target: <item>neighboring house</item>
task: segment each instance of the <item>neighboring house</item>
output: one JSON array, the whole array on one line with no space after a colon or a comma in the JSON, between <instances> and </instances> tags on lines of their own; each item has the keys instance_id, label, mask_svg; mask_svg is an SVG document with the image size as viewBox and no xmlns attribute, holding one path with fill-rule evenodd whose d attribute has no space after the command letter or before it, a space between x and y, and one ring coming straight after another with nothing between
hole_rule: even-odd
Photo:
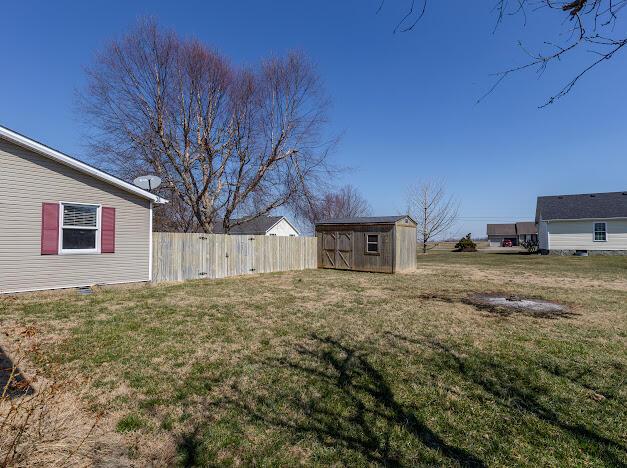
<instances>
[{"instance_id":1,"label":"neighboring house","mask_svg":"<svg viewBox=\"0 0 627 468\"><path fill-rule=\"evenodd\" d=\"M289 222L287 218L283 216L261 216L234 226L229 230L229 234L236 235L256 235L279 236L290 236L295 237L300 235L299 231L295 228L293 224ZM225 233L222 224L222 220L218 220L214 225L214 233L219 234ZM231 223L237 223L239 219L232 219Z\"/></svg>"},{"instance_id":2,"label":"neighboring house","mask_svg":"<svg viewBox=\"0 0 627 468\"><path fill-rule=\"evenodd\" d=\"M539 233L539 248L542 253L566 255L585 252L592 254L627 255L627 192L602 193L550 196L542 196L537 199L536 217Z\"/></svg>"},{"instance_id":3,"label":"neighboring house","mask_svg":"<svg viewBox=\"0 0 627 468\"><path fill-rule=\"evenodd\" d=\"M511 240L514 246L520 245L523 241L537 240L537 230L534 222L516 222L518 223L495 224L487 224L487 234L490 247L502 246L504 240Z\"/></svg>"},{"instance_id":4,"label":"neighboring house","mask_svg":"<svg viewBox=\"0 0 627 468\"><path fill-rule=\"evenodd\" d=\"M514 223L509 223L507 224L487 224L487 234L490 247L494 247L501 246L504 240L511 240L514 246L517 242L516 227Z\"/></svg>"},{"instance_id":5,"label":"neighboring house","mask_svg":"<svg viewBox=\"0 0 627 468\"><path fill-rule=\"evenodd\" d=\"M159 197L22 135L0 126L0 293L87 286L92 285L150 281L152 273L152 204L166 202Z\"/></svg>"},{"instance_id":6,"label":"neighboring house","mask_svg":"<svg viewBox=\"0 0 627 468\"><path fill-rule=\"evenodd\" d=\"M526 241L532 241L537 240L537 227L534 221L529 222L519 222L515 223L517 238L517 244L519 245Z\"/></svg>"}]
</instances>

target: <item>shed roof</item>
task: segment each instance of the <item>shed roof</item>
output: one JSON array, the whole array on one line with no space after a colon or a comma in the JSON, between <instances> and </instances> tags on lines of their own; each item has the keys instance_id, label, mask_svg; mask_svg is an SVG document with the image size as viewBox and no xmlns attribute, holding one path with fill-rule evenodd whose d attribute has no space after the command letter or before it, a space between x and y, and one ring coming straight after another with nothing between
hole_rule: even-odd
<instances>
[{"instance_id":1,"label":"shed roof","mask_svg":"<svg viewBox=\"0 0 627 468\"><path fill-rule=\"evenodd\" d=\"M396 215L394 216L386 216L364 217L335 218L325 219L316 223L316 225L323 225L336 224L340 225L363 224L393 224L405 218L409 218L415 225L415 221L408 215Z\"/></svg>"},{"instance_id":2,"label":"shed roof","mask_svg":"<svg viewBox=\"0 0 627 468\"><path fill-rule=\"evenodd\" d=\"M234 226L230 229L229 234L238 235L264 235L279 222L284 218L288 224L293 227L296 232L299 233L298 229L283 216L266 216L264 215ZM214 233L219 234L224 233L224 231L221 218L214 223ZM232 223L238 222L241 218L231 219Z\"/></svg>"},{"instance_id":3,"label":"shed roof","mask_svg":"<svg viewBox=\"0 0 627 468\"><path fill-rule=\"evenodd\" d=\"M545 196L538 197L536 211L536 223L541 219L546 220L559 220L609 218L627 218L627 191L621 192L596 193L569 195Z\"/></svg>"},{"instance_id":4,"label":"shed roof","mask_svg":"<svg viewBox=\"0 0 627 468\"><path fill-rule=\"evenodd\" d=\"M508 223L506 224L487 224L487 236L516 236L516 225L513 223Z\"/></svg>"},{"instance_id":5,"label":"shed roof","mask_svg":"<svg viewBox=\"0 0 627 468\"><path fill-rule=\"evenodd\" d=\"M121 179L96 168L88 164L27 137L0 125L0 137L12 143L32 151L40 155L48 158L86 174L134 194L157 203L167 203L167 200L140 188Z\"/></svg>"},{"instance_id":6,"label":"shed roof","mask_svg":"<svg viewBox=\"0 0 627 468\"><path fill-rule=\"evenodd\" d=\"M531 221L527 221L529 222L519 222L515 223L516 231L517 235L532 234L537 234L537 228L535 222Z\"/></svg>"}]
</instances>

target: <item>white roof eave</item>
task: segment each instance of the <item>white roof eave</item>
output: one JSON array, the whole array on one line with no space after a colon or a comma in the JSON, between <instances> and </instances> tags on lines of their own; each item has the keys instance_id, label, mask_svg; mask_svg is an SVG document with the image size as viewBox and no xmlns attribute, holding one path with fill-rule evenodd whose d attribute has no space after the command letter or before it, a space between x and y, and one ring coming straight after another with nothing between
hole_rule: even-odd
<instances>
[{"instance_id":1,"label":"white roof eave","mask_svg":"<svg viewBox=\"0 0 627 468\"><path fill-rule=\"evenodd\" d=\"M28 149L48 158L117 187L139 196L150 200L155 203L160 204L166 203L169 201L113 176L71 157L15 132L4 127L0 126L0 137L1 137L17 145Z\"/></svg>"}]
</instances>

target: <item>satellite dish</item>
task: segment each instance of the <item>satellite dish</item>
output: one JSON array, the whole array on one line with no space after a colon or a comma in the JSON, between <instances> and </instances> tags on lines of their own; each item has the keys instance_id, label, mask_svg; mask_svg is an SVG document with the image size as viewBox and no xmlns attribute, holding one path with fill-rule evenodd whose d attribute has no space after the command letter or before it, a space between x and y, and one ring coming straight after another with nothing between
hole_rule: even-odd
<instances>
[{"instance_id":1,"label":"satellite dish","mask_svg":"<svg viewBox=\"0 0 627 468\"><path fill-rule=\"evenodd\" d=\"M133 180L133 184L145 190L149 191L157 188L161 184L161 180L158 176L152 175L142 176L138 177Z\"/></svg>"}]
</instances>

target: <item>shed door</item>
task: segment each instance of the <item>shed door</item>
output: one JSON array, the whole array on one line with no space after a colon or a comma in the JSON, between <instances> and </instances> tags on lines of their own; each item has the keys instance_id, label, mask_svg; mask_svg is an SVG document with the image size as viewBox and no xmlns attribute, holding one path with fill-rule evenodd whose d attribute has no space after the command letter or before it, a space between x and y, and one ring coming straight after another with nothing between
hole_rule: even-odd
<instances>
[{"instance_id":1,"label":"shed door","mask_svg":"<svg viewBox=\"0 0 627 468\"><path fill-rule=\"evenodd\" d=\"M324 268L348 269L352 269L352 253L353 247L352 236L352 232L322 232L322 263Z\"/></svg>"},{"instance_id":2,"label":"shed door","mask_svg":"<svg viewBox=\"0 0 627 468\"><path fill-rule=\"evenodd\" d=\"M336 268L335 250L336 252L336 240L337 236L335 232L322 232L322 263L324 268Z\"/></svg>"},{"instance_id":3,"label":"shed door","mask_svg":"<svg viewBox=\"0 0 627 468\"><path fill-rule=\"evenodd\" d=\"M353 247L352 236L352 232L337 232L336 255L336 268L343 269L352 269L352 253Z\"/></svg>"}]
</instances>

